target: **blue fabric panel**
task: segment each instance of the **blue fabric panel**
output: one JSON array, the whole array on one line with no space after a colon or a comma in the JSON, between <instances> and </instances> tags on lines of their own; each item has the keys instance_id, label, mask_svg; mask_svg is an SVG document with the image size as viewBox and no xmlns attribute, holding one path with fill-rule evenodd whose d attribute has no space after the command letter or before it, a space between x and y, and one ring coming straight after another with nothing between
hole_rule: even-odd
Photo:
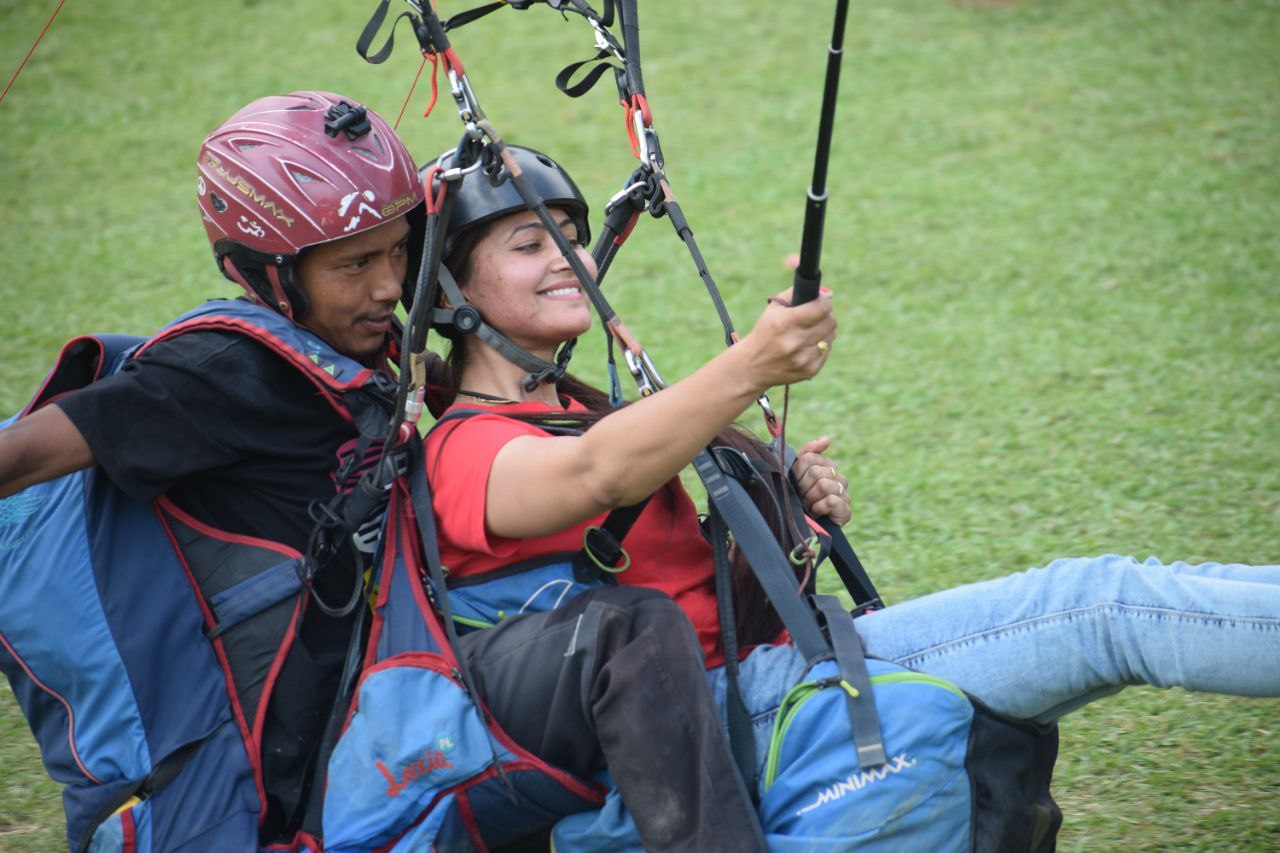
<instances>
[{"instance_id":1,"label":"blue fabric panel","mask_svg":"<svg viewBox=\"0 0 1280 853\"><path fill-rule=\"evenodd\" d=\"M184 572L151 508L127 498L103 477L94 476L86 504L92 558L99 594L115 642L111 645L127 666L153 761L209 733L231 717L223 672L204 634L203 616ZM78 669L85 671L83 656L92 646L82 640L75 646L81 656ZM111 736L110 715L97 717L106 730L96 744Z\"/></svg>"},{"instance_id":2,"label":"blue fabric panel","mask_svg":"<svg viewBox=\"0 0 1280 853\"><path fill-rule=\"evenodd\" d=\"M942 681L919 675L882 661L867 661L889 762L880 768L860 769L852 742L843 690L833 685L813 692L797 709L783 737L775 781L763 792L760 812L770 849L776 851L809 850L824 844L862 851L968 850L971 812L970 786L965 764L973 709L967 698ZM804 681L815 681L839 677L833 661L813 666Z\"/></svg>"},{"instance_id":3,"label":"blue fabric panel","mask_svg":"<svg viewBox=\"0 0 1280 853\"><path fill-rule=\"evenodd\" d=\"M94 834L88 848L88 853L120 853L123 849L124 841L121 815L117 814L102 823Z\"/></svg>"},{"instance_id":4,"label":"blue fabric panel","mask_svg":"<svg viewBox=\"0 0 1280 853\"><path fill-rule=\"evenodd\" d=\"M449 794L444 797L424 820L410 830L389 849L395 853L420 853L420 851L441 850L437 846L441 829L452 816L457 820L456 812L455 795ZM344 853L355 848L344 848L341 852L328 844L326 848L329 853Z\"/></svg>"},{"instance_id":5,"label":"blue fabric panel","mask_svg":"<svg viewBox=\"0 0 1280 853\"><path fill-rule=\"evenodd\" d=\"M439 809L444 814L439 819L434 844L433 853L472 853L476 850L455 801L455 796L451 794L448 798L447 808ZM404 847L406 853L412 848Z\"/></svg>"},{"instance_id":6,"label":"blue fabric panel","mask_svg":"<svg viewBox=\"0 0 1280 853\"><path fill-rule=\"evenodd\" d=\"M451 588L449 594L455 617L491 625L526 612L542 612L555 609L584 591L599 587L599 583L583 584L574 579L572 561L566 560L538 566L513 574L498 572L492 580L484 583L471 583Z\"/></svg>"},{"instance_id":7,"label":"blue fabric panel","mask_svg":"<svg viewBox=\"0 0 1280 853\"><path fill-rule=\"evenodd\" d=\"M125 849L123 824L125 812L114 814L100 826L93 836L88 849L88 853L120 853ZM150 801L144 801L128 809L127 813L133 824L134 849L140 853L151 853L165 848L155 846L153 842Z\"/></svg>"},{"instance_id":8,"label":"blue fabric panel","mask_svg":"<svg viewBox=\"0 0 1280 853\"><path fill-rule=\"evenodd\" d=\"M597 810L572 814L557 822L552 831L552 847L559 853L645 853L633 819L626 809L616 788L610 787L604 806Z\"/></svg>"},{"instance_id":9,"label":"blue fabric panel","mask_svg":"<svg viewBox=\"0 0 1280 853\"><path fill-rule=\"evenodd\" d=\"M259 805L251 767L241 738L234 724L227 722L203 743L174 779L146 802L151 806L151 825L156 851L251 851L257 846Z\"/></svg>"},{"instance_id":10,"label":"blue fabric panel","mask_svg":"<svg viewBox=\"0 0 1280 853\"><path fill-rule=\"evenodd\" d=\"M417 606L409 578L411 574L416 577L416 569L411 573L403 555L398 552L387 603L383 611L384 623L376 654L378 661L385 660L397 654L414 651L440 651L429 631ZM387 530L389 535L394 533L394 526L388 525Z\"/></svg>"},{"instance_id":11,"label":"blue fabric panel","mask_svg":"<svg viewBox=\"0 0 1280 853\"><path fill-rule=\"evenodd\" d=\"M73 760L73 747L90 774L103 781L146 777L151 767L141 713L100 597L92 568L93 550L86 524L85 490L96 477L92 470L69 475L25 490L0 501L0 632L43 687L33 685L24 669L10 666L8 673L40 744L49 774L63 784L87 781Z\"/></svg>"},{"instance_id":12,"label":"blue fabric panel","mask_svg":"<svg viewBox=\"0 0 1280 853\"><path fill-rule=\"evenodd\" d=\"M391 659L395 664L365 676L357 695L357 710L330 758L324 809L324 836L329 847L339 849L362 849L390 843L406 830L438 794L486 769L492 762L489 736L474 704L453 680L424 666L427 661L448 671L451 662L438 656ZM510 752L500 751L501 760L510 760Z\"/></svg>"},{"instance_id":13,"label":"blue fabric panel","mask_svg":"<svg viewBox=\"0 0 1280 853\"><path fill-rule=\"evenodd\" d=\"M518 802L513 802L506 784L500 777L492 777L468 788L466 794L486 844L491 847L499 846L552 826L564 815L597 808L603 798L586 799L575 795L546 773L536 769L507 770L507 778L518 794Z\"/></svg>"},{"instance_id":14,"label":"blue fabric panel","mask_svg":"<svg viewBox=\"0 0 1280 853\"><path fill-rule=\"evenodd\" d=\"M270 607L296 594L303 586L298 574L300 560L291 558L227 589L211 597L210 602L214 611L217 624L223 631L227 630Z\"/></svg>"}]
</instances>

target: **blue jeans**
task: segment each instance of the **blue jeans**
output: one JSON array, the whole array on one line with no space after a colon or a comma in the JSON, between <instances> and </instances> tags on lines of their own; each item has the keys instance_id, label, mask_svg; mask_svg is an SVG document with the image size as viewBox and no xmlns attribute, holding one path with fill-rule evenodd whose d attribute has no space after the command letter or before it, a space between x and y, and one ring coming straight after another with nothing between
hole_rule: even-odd
<instances>
[{"instance_id":1,"label":"blue jeans","mask_svg":"<svg viewBox=\"0 0 1280 853\"><path fill-rule=\"evenodd\" d=\"M1044 568L942 591L859 617L854 623L871 655L947 679L1001 713L1047 722L1133 683L1248 696L1280 696L1280 566L1161 564L1152 557L1142 564L1130 557L1060 558ZM754 727L758 767L762 767L778 705L803 673L805 663L791 646L765 646L754 650L741 666L740 685ZM723 709L724 673L720 668L707 673L713 694Z\"/></svg>"}]
</instances>

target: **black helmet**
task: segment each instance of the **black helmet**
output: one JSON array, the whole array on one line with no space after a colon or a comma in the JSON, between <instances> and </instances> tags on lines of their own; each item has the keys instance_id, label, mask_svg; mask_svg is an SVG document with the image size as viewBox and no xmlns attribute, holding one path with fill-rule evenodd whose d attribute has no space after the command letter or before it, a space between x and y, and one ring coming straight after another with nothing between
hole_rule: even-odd
<instances>
[{"instance_id":1,"label":"black helmet","mask_svg":"<svg viewBox=\"0 0 1280 853\"><path fill-rule=\"evenodd\" d=\"M492 157L477 170L465 175L455 192L442 257L449 257L459 235L473 227L528 208L510 179L509 173L501 158ZM563 208L569 213L577 230L579 241L585 244L589 242L588 205L573 179L550 157L536 150L508 144L505 149L514 154L521 171L529 178L535 191L549 207ZM455 152L448 152L436 162L443 168L448 169Z\"/></svg>"},{"instance_id":2,"label":"black helmet","mask_svg":"<svg viewBox=\"0 0 1280 853\"><path fill-rule=\"evenodd\" d=\"M459 245L459 237L475 227L513 213L527 210L528 206L516 187L503 160L485 147L478 166L462 176L460 185L452 189L452 204L440 257L449 259ZM447 298L450 308L440 307L432 294L431 325L445 337L456 340L459 335L474 334L526 372L525 386L531 390L544 382L556 382L563 376L573 349L572 341L562 346L554 364L528 353L488 324L475 308L469 304L447 266L441 265L437 284ZM530 182L534 191L548 206L566 210L575 226L580 243L589 242L588 205L571 177L550 157L532 149L510 145L505 148L512 153L521 172ZM424 178L436 169L449 170L457 152L449 152L422 170Z\"/></svg>"}]
</instances>

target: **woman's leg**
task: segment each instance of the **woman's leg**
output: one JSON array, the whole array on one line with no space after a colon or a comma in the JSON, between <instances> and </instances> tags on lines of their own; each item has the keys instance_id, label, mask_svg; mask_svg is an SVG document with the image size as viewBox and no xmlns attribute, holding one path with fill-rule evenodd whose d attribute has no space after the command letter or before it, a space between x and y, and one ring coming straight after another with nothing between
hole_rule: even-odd
<instances>
[{"instance_id":1,"label":"woman's leg","mask_svg":"<svg viewBox=\"0 0 1280 853\"><path fill-rule=\"evenodd\" d=\"M764 841L755 812L716 718L703 669L703 657L693 627L677 604L666 594L645 588L621 586L589 591L554 611L518 616L495 627L463 636L458 645L490 710L512 739L546 760L584 779L608 764L615 783L633 815L646 849L698 851L717 848L763 852Z\"/></svg>"},{"instance_id":2,"label":"woman's leg","mask_svg":"<svg viewBox=\"0 0 1280 853\"><path fill-rule=\"evenodd\" d=\"M854 620L870 654L949 679L999 712L1046 722L1133 683L1250 696L1280 696L1280 566L1162 564L1109 555L1057 560L1045 568L940 592L890 607Z\"/></svg>"}]
</instances>

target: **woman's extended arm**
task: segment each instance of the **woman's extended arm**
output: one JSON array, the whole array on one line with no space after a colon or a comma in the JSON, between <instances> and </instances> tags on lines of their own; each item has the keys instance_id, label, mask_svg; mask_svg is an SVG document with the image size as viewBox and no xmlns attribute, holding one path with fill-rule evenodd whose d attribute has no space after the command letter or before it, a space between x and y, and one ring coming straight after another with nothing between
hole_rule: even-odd
<instances>
[{"instance_id":1,"label":"woman's extended arm","mask_svg":"<svg viewBox=\"0 0 1280 853\"><path fill-rule=\"evenodd\" d=\"M531 537L553 533L615 507L633 504L647 497L692 461L694 456L768 388L811 378L823 365L828 352L817 343L834 339L836 324L829 295L823 294L818 300L792 308L773 300L761 315L751 332L691 375L660 392L605 417L581 436L551 438L524 436L512 440L499 451L490 470L486 504L486 525L491 533L508 538Z\"/></svg>"},{"instance_id":2,"label":"woman's extended arm","mask_svg":"<svg viewBox=\"0 0 1280 853\"><path fill-rule=\"evenodd\" d=\"M55 405L48 405L0 431L0 498L6 497L24 488L95 464L95 459L88 445L79 431L65 413Z\"/></svg>"}]
</instances>

